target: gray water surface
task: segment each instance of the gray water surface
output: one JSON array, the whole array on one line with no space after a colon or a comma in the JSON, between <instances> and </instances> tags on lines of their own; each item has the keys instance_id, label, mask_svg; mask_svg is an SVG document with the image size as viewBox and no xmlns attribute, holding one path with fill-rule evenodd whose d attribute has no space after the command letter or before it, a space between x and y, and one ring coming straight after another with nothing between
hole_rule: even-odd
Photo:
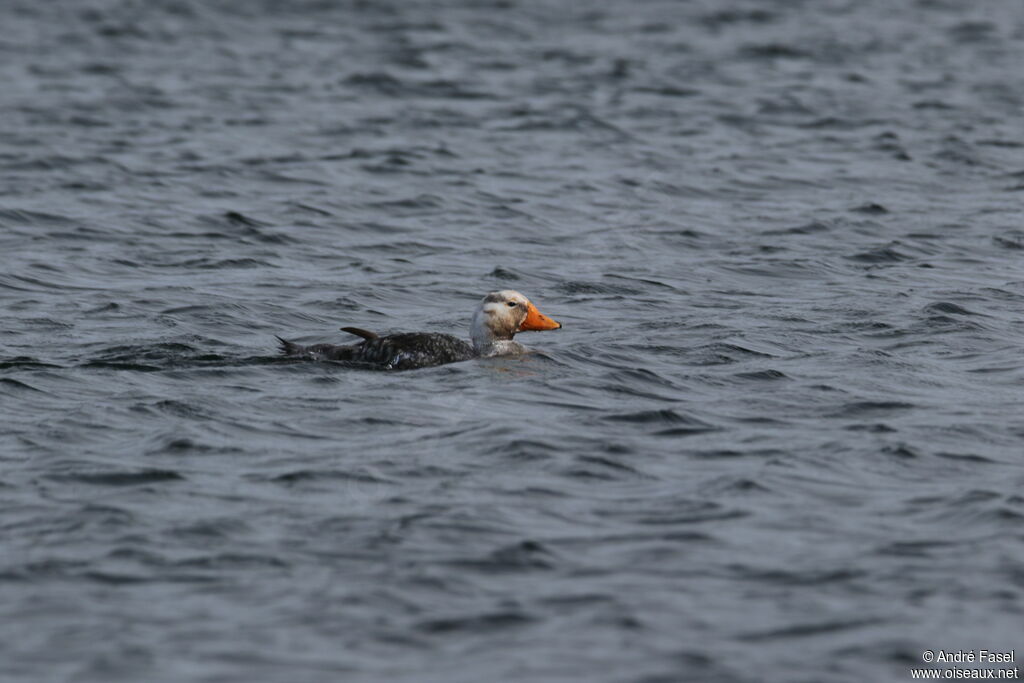
<instances>
[{"instance_id":1,"label":"gray water surface","mask_svg":"<svg viewBox=\"0 0 1024 683\"><path fill-rule=\"evenodd\" d=\"M1024 9L1017 0L891 2L883 0L568 3L545 0L422 2L6 0L0 16L0 677L22 681L905 681L925 649L1023 648L1024 600L1024 345ZM277 358L274 333L305 342L346 341L339 327L468 334L469 315L487 291L518 288L565 328L519 337L538 353L393 374Z\"/></svg>"}]
</instances>

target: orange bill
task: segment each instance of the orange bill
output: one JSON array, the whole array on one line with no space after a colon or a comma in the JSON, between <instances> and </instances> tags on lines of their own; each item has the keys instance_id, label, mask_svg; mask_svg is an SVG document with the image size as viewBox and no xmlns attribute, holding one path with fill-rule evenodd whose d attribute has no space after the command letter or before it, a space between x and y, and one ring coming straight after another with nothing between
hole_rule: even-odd
<instances>
[{"instance_id":1,"label":"orange bill","mask_svg":"<svg viewBox=\"0 0 1024 683\"><path fill-rule=\"evenodd\" d=\"M539 310L531 303L527 303L527 315L519 329L521 331L537 331L557 329L561 328L561 324L539 312Z\"/></svg>"}]
</instances>

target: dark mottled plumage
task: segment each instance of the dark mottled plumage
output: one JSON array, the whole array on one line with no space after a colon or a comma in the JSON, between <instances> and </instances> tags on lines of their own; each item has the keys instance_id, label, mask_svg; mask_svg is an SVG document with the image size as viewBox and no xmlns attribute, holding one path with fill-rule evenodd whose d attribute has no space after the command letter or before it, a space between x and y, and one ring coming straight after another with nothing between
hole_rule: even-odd
<instances>
[{"instance_id":1,"label":"dark mottled plumage","mask_svg":"<svg viewBox=\"0 0 1024 683\"><path fill-rule=\"evenodd\" d=\"M364 341L350 345L317 344L304 346L279 338L283 354L318 360L346 361L376 366L381 368L402 370L427 367L468 360L477 356L469 343L451 335L438 333L400 333L382 336L356 328L342 328L348 332L363 337Z\"/></svg>"}]
</instances>

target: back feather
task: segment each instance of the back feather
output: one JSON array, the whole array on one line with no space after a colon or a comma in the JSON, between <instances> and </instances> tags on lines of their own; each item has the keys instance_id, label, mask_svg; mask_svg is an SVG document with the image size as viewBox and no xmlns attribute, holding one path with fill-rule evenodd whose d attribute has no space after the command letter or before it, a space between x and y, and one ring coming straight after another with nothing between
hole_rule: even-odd
<instances>
[{"instance_id":1,"label":"back feather","mask_svg":"<svg viewBox=\"0 0 1024 683\"><path fill-rule=\"evenodd\" d=\"M376 339L380 336L375 333L360 328L352 327L342 327L341 330L362 338L367 341Z\"/></svg>"}]
</instances>

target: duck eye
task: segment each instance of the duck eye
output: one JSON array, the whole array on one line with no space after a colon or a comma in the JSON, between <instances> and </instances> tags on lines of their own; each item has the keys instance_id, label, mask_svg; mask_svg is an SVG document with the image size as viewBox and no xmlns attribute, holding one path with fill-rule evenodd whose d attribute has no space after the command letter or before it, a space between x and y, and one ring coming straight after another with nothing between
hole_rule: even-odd
<instances>
[{"instance_id":1,"label":"duck eye","mask_svg":"<svg viewBox=\"0 0 1024 683\"><path fill-rule=\"evenodd\" d=\"M514 302L508 302L508 306L511 307L516 307L518 303Z\"/></svg>"}]
</instances>

